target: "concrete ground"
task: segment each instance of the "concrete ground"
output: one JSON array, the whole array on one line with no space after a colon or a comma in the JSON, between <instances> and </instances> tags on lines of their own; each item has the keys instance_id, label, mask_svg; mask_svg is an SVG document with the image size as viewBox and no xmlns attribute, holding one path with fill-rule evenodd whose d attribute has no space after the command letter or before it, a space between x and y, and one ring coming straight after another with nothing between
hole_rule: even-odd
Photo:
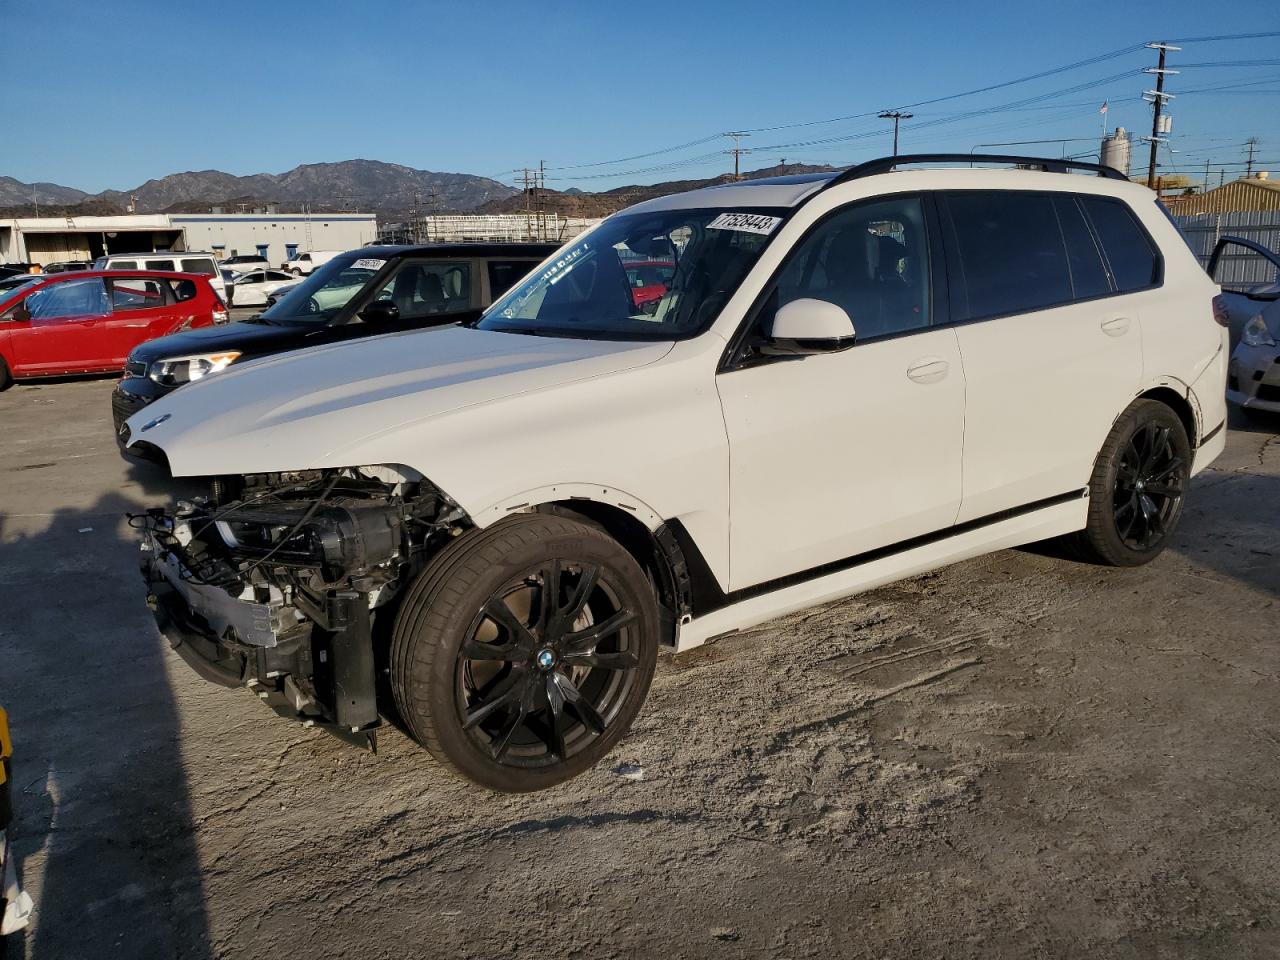
<instances>
[{"instance_id":1,"label":"concrete ground","mask_svg":"<svg viewBox=\"0 0 1280 960\"><path fill-rule=\"evenodd\" d=\"M1225 456L1196 482L1174 548L1142 570L1105 570L1033 552L1003 552L798 615L682 656L664 656L640 722L607 762L563 787L521 798L491 795L449 777L400 733L385 732L378 757L278 718L248 693L204 684L165 646L145 609L126 512L169 499L173 489L154 469L127 465L113 447L106 380L81 380L18 387L0 396L0 700L10 711L16 749L17 855L37 908L33 927L8 948L8 958L549 957L1280 957L1280 446L1275 431L1233 420Z\"/></svg>"}]
</instances>

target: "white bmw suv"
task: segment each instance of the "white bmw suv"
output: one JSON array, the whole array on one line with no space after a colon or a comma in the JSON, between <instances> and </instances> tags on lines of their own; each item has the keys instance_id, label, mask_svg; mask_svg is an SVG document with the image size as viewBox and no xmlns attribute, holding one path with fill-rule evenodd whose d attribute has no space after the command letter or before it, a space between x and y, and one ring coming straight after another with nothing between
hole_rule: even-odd
<instances>
[{"instance_id":1,"label":"white bmw suv","mask_svg":"<svg viewBox=\"0 0 1280 960\"><path fill-rule=\"evenodd\" d=\"M1226 329L1215 321L1215 288L1150 192L1106 168L1040 159L928 155L877 160L843 172L729 184L649 201L620 212L560 249L471 324L387 335L251 361L171 394L129 420L130 445L148 444L176 475L213 477L209 496L140 518L149 602L168 640L206 678L250 687L286 714L361 735L392 718L450 769L496 791L549 787L597 763L626 732L646 697L660 646L684 650L780 615L993 550L1061 536L1099 564L1145 564L1171 541L1194 476L1222 451L1225 438ZM635 296L626 267L639 261L673 266L665 291Z\"/></svg>"}]
</instances>

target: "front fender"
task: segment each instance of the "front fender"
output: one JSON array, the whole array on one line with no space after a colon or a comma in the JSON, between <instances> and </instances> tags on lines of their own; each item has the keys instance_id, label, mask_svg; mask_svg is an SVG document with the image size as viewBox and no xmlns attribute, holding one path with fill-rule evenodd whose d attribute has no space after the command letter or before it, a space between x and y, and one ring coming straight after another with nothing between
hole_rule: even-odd
<instances>
[{"instance_id":1,"label":"front fender","mask_svg":"<svg viewBox=\"0 0 1280 960\"><path fill-rule=\"evenodd\" d=\"M651 531L655 531L663 522L663 518L649 505L639 498L615 487L600 483L580 482L568 482L542 486L511 495L471 515L471 519L481 528L487 527L507 515L548 503L571 500L584 500L607 504L621 509L633 515Z\"/></svg>"}]
</instances>

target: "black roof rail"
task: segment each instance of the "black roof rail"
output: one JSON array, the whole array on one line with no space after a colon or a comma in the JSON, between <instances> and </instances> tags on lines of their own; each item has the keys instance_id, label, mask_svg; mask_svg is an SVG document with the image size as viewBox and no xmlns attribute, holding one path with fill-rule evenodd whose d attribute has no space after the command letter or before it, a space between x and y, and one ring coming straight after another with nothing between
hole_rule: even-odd
<instances>
[{"instance_id":1,"label":"black roof rail","mask_svg":"<svg viewBox=\"0 0 1280 960\"><path fill-rule=\"evenodd\" d=\"M901 155L878 158L854 166L842 172L828 181L822 190L860 178L887 172L908 164L943 163L955 164L992 163L1013 164L1055 173L1066 173L1072 170L1093 171L1097 176L1125 181L1129 180L1124 174L1112 167L1075 160L991 154L976 154L931 153Z\"/></svg>"}]
</instances>

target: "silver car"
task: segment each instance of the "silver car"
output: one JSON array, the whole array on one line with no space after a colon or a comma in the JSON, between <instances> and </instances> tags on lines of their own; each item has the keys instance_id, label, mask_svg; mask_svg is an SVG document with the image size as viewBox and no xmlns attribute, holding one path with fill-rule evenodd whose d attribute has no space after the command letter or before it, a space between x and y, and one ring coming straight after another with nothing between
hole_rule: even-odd
<instances>
[{"instance_id":1,"label":"silver car","mask_svg":"<svg viewBox=\"0 0 1280 960\"><path fill-rule=\"evenodd\" d=\"M1247 411L1280 412L1280 255L1260 244L1237 237L1223 237L1216 246L1208 267L1210 274L1223 288L1215 308L1226 313L1233 350L1228 367L1227 399Z\"/></svg>"}]
</instances>

